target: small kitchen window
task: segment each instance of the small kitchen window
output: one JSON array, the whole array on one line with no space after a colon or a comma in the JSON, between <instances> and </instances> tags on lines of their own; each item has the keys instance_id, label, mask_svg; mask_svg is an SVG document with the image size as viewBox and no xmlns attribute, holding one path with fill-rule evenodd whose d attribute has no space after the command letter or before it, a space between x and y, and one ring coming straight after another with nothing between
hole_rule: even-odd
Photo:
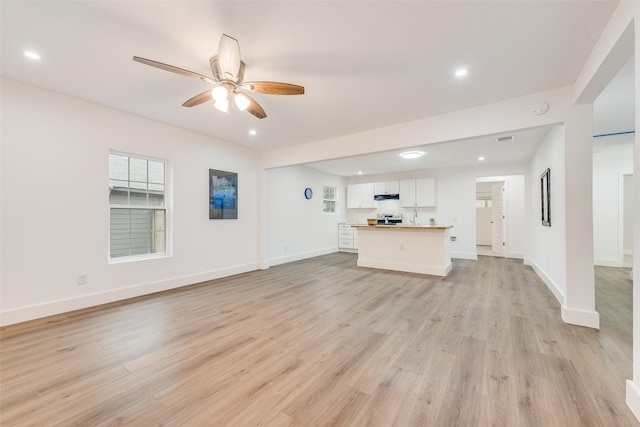
<instances>
[{"instance_id":1,"label":"small kitchen window","mask_svg":"<svg viewBox=\"0 0 640 427\"><path fill-rule=\"evenodd\" d=\"M336 187L330 186L323 186L323 213L336 213Z\"/></svg>"}]
</instances>

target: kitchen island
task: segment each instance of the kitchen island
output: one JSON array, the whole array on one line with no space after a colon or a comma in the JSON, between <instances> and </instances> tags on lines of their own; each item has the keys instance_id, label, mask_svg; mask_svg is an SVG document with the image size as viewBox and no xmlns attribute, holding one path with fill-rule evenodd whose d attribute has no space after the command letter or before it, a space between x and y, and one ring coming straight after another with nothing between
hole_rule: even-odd
<instances>
[{"instance_id":1,"label":"kitchen island","mask_svg":"<svg viewBox=\"0 0 640 427\"><path fill-rule=\"evenodd\" d=\"M450 226L432 225L377 225L371 226L353 225L358 230L359 242L357 266L368 267L441 276L446 276L452 269L450 254Z\"/></svg>"}]
</instances>

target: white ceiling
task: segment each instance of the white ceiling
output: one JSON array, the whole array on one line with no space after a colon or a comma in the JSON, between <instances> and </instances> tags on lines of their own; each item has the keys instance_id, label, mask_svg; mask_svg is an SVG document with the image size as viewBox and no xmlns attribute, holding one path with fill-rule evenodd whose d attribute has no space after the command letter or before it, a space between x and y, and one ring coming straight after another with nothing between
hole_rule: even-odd
<instances>
[{"instance_id":1,"label":"white ceiling","mask_svg":"<svg viewBox=\"0 0 640 427\"><path fill-rule=\"evenodd\" d=\"M261 152L346 135L572 84L615 7L617 1L297 1L188 1L1 1L1 76L198 132ZM208 58L216 53L221 33L238 38L246 67L245 80L280 80L305 86L305 96L254 95L269 115L262 121L245 112L219 113L210 102L191 108L180 106L186 99L211 87L207 83L133 62L134 54L210 76ZM520 133L515 140L526 153L532 149L527 140L542 130ZM441 147L432 146L423 161L445 163ZM25 48L39 52L43 59L34 62L22 56ZM447 148L459 154L479 155L458 143ZM467 66L470 74L462 80L453 77L455 68ZM474 148L491 145L489 140L473 140ZM393 163L372 154L370 162ZM250 128L257 131L256 137L248 134Z\"/></svg>"},{"instance_id":2,"label":"white ceiling","mask_svg":"<svg viewBox=\"0 0 640 427\"><path fill-rule=\"evenodd\" d=\"M313 168L327 172L348 177L358 175L361 171L363 175L372 175L435 168L444 168L505 163L510 162L523 162L531 159L550 127L538 128L470 139L418 146L411 149L397 149L386 152L319 162L308 164ZM399 157L402 152L414 150L426 153L422 158L406 160ZM513 141L505 142L498 142L497 137L514 136Z\"/></svg>"}]
</instances>

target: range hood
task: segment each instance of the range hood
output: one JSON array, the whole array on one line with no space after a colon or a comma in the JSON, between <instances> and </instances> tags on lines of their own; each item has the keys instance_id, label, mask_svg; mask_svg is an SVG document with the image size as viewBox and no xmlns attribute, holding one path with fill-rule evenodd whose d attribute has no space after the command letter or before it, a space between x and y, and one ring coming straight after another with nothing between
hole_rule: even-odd
<instances>
[{"instance_id":1,"label":"range hood","mask_svg":"<svg viewBox=\"0 0 640 427\"><path fill-rule=\"evenodd\" d=\"M399 194L377 194L375 195L374 196L374 200L378 201L383 200L399 200Z\"/></svg>"}]
</instances>

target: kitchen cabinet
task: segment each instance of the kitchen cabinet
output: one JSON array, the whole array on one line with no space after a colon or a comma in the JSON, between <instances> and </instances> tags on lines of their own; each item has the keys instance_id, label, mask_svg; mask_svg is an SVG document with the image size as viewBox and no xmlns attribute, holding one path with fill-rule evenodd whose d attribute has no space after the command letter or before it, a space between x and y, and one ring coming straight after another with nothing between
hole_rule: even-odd
<instances>
[{"instance_id":1,"label":"kitchen cabinet","mask_svg":"<svg viewBox=\"0 0 640 427\"><path fill-rule=\"evenodd\" d=\"M338 246L340 251L349 252L355 252L358 248L358 234L357 230L348 224L339 224L338 229Z\"/></svg>"},{"instance_id":2,"label":"kitchen cabinet","mask_svg":"<svg viewBox=\"0 0 640 427\"><path fill-rule=\"evenodd\" d=\"M374 187L373 183L364 183L362 184L353 184L347 186L347 208L374 208Z\"/></svg>"},{"instance_id":3,"label":"kitchen cabinet","mask_svg":"<svg viewBox=\"0 0 640 427\"><path fill-rule=\"evenodd\" d=\"M378 195L399 194L399 181L388 181L386 182L378 182L374 183L374 195Z\"/></svg>"},{"instance_id":4,"label":"kitchen cabinet","mask_svg":"<svg viewBox=\"0 0 640 427\"><path fill-rule=\"evenodd\" d=\"M405 207L436 207L436 178L421 178L423 179L406 180L400 181L400 206Z\"/></svg>"}]
</instances>

